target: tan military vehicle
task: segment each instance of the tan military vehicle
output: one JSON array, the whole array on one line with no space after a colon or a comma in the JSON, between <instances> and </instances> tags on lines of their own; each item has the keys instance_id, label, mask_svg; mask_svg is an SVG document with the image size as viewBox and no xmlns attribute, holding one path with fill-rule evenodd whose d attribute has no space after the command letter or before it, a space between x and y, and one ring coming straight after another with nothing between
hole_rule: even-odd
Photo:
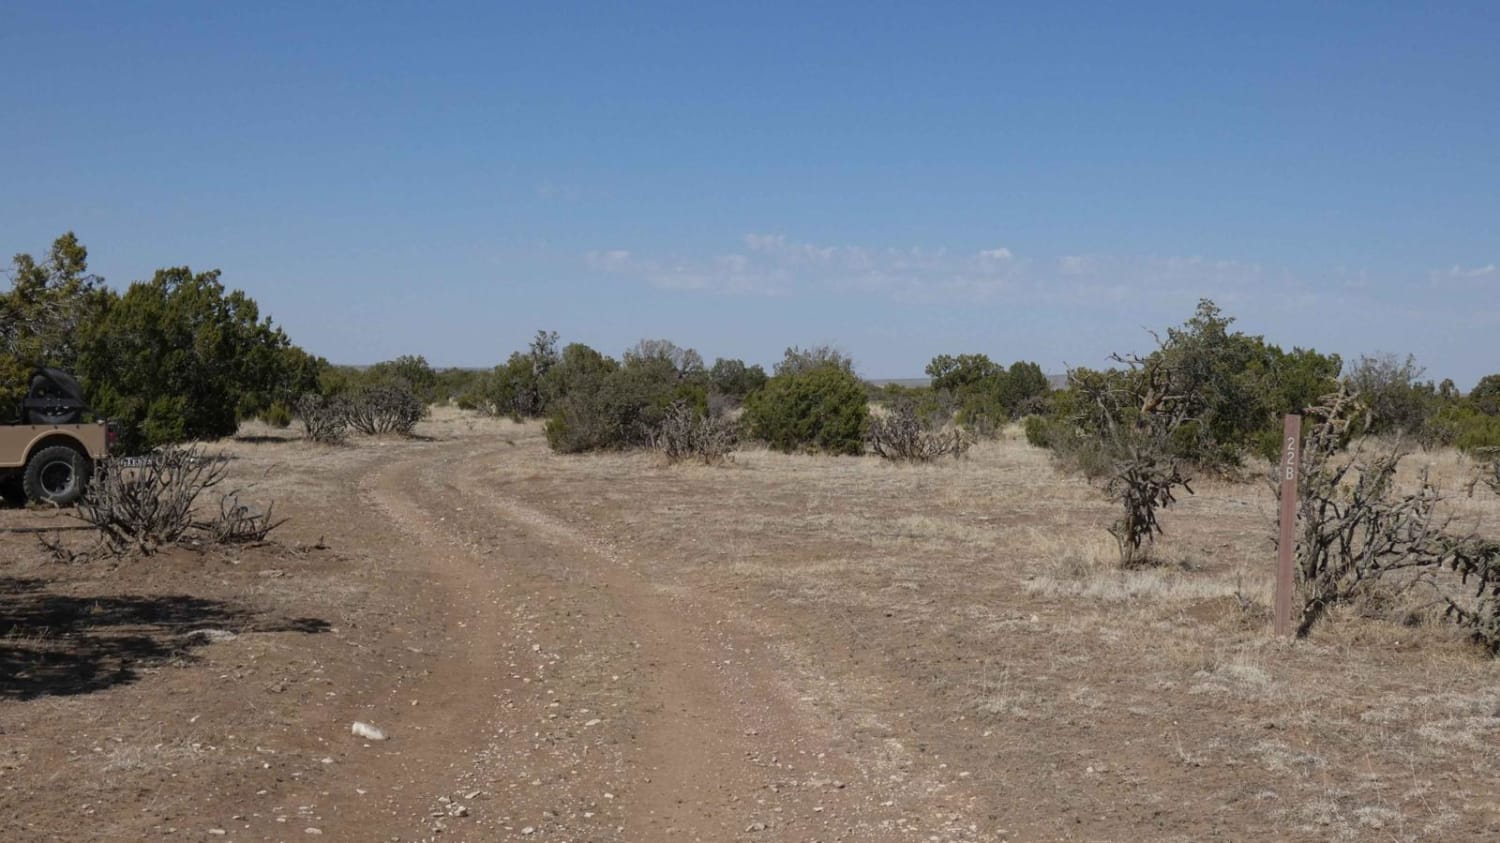
<instances>
[{"instance_id":1,"label":"tan military vehicle","mask_svg":"<svg viewBox=\"0 0 1500 843\"><path fill-rule=\"evenodd\" d=\"M28 392L17 408L0 408L0 496L15 504L29 500L68 506L82 496L93 473L96 461L107 457L112 438L107 422L91 419L78 381L62 370L43 368L34 373Z\"/></svg>"}]
</instances>

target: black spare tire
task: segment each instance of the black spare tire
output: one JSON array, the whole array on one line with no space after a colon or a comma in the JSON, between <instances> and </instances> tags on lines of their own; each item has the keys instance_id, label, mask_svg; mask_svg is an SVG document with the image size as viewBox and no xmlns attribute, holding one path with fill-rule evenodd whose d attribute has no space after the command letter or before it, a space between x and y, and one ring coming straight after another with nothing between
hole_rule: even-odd
<instances>
[{"instance_id":1,"label":"black spare tire","mask_svg":"<svg viewBox=\"0 0 1500 843\"><path fill-rule=\"evenodd\" d=\"M82 387L72 376L59 369L43 368L36 371L32 379L28 393L21 403L23 423L37 425L60 425L80 423L86 410Z\"/></svg>"},{"instance_id":2,"label":"black spare tire","mask_svg":"<svg viewBox=\"0 0 1500 843\"><path fill-rule=\"evenodd\" d=\"M83 414L81 410L62 407L29 408L25 412L25 423L35 425L68 425L81 423Z\"/></svg>"},{"instance_id":3,"label":"black spare tire","mask_svg":"<svg viewBox=\"0 0 1500 843\"><path fill-rule=\"evenodd\" d=\"M71 505L82 497L92 473L92 462L78 451L68 446L50 446L37 451L26 464L23 480L25 494L30 500L46 502L62 506Z\"/></svg>"}]
</instances>

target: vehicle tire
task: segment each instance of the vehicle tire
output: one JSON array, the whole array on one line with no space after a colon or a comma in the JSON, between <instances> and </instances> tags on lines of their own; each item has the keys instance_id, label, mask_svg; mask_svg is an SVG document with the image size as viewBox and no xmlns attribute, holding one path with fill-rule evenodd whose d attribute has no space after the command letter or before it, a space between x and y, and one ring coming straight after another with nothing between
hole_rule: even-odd
<instances>
[{"instance_id":1,"label":"vehicle tire","mask_svg":"<svg viewBox=\"0 0 1500 843\"><path fill-rule=\"evenodd\" d=\"M78 451L68 446L50 446L35 453L25 467L23 485L26 497L33 501L46 502L61 506L71 505L82 497L92 473L92 462Z\"/></svg>"},{"instance_id":2,"label":"vehicle tire","mask_svg":"<svg viewBox=\"0 0 1500 843\"><path fill-rule=\"evenodd\" d=\"M56 408L49 409L30 409L26 411L26 423L34 425L64 425L82 423L82 412L76 409Z\"/></svg>"}]
</instances>

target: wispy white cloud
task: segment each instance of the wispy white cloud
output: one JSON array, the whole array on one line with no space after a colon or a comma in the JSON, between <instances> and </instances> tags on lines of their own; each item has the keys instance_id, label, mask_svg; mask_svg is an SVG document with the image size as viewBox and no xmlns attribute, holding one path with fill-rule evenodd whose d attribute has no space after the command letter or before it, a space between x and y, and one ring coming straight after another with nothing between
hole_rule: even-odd
<instances>
[{"instance_id":1,"label":"wispy white cloud","mask_svg":"<svg viewBox=\"0 0 1500 843\"><path fill-rule=\"evenodd\" d=\"M999 356L1042 360L1047 367L1104 362L1111 351L1138 349L1150 339L1142 329L1180 323L1201 297L1214 300L1245 329L1286 347L1298 345L1351 356L1396 342L1436 368L1474 378L1473 350L1500 320L1490 289L1500 282L1500 263L1456 264L1425 272L1397 273L1355 265L1296 271L1268 263L1200 255L1135 255L1082 251L1042 257L1000 244L977 244L968 248L839 245L805 242L783 234L750 233L710 254L655 254L635 248L589 252L585 259L590 270L622 281L703 295L804 296L828 329L866 344L849 346L884 372L912 371L905 357L944 349L983 348ZM829 300L856 297L865 305L853 321Z\"/></svg>"},{"instance_id":2,"label":"wispy white cloud","mask_svg":"<svg viewBox=\"0 0 1500 843\"><path fill-rule=\"evenodd\" d=\"M792 240L783 234L745 234L740 250L704 258L682 257L644 258L622 250L588 253L585 259L591 268L645 281L663 289L688 289L729 294L787 295L820 290L840 290L880 295L902 300L920 300L957 297L969 299L985 299L1007 289L1023 267L1008 248L998 247L960 254L941 248L874 249L858 246L821 245Z\"/></svg>"},{"instance_id":3,"label":"wispy white cloud","mask_svg":"<svg viewBox=\"0 0 1500 843\"><path fill-rule=\"evenodd\" d=\"M1466 281L1470 280L1487 279L1500 280L1500 267L1493 262L1483 266L1471 267L1466 267L1459 265L1454 265L1446 271L1434 273L1435 277L1441 277L1449 279Z\"/></svg>"},{"instance_id":4,"label":"wispy white cloud","mask_svg":"<svg viewBox=\"0 0 1500 843\"><path fill-rule=\"evenodd\" d=\"M591 268L606 271L627 271L633 266L632 255L628 250L611 250L607 251L591 251L586 254L586 261Z\"/></svg>"},{"instance_id":5,"label":"wispy white cloud","mask_svg":"<svg viewBox=\"0 0 1500 843\"><path fill-rule=\"evenodd\" d=\"M536 194L538 198L549 201L573 202L581 198L582 190L572 186L558 183L548 180L539 184L536 189Z\"/></svg>"},{"instance_id":6,"label":"wispy white cloud","mask_svg":"<svg viewBox=\"0 0 1500 843\"><path fill-rule=\"evenodd\" d=\"M735 253L720 255L701 261L678 258L661 259L639 256L628 250L589 251L585 256L586 263L592 270L643 281L659 289L709 292L744 295L786 295L789 291L785 270L758 265L747 255Z\"/></svg>"},{"instance_id":7,"label":"wispy white cloud","mask_svg":"<svg viewBox=\"0 0 1500 843\"><path fill-rule=\"evenodd\" d=\"M1086 306L1112 306L1140 295L1191 301L1206 295L1228 306L1268 288L1295 293L1303 305L1318 292L1292 275L1255 263L1190 256L1124 256L1104 254L1074 254L1048 260L1025 258L1004 245L974 250L915 247L903 248L813 244L778 234L745 234L738 250L709 257L644 257L622 250L588 253L587 262L592 269L642 281L660 288L727 294L793 295L833 290L878 296L901 302L981 302L990 300L1056 302Z\"/></svg>"}]
</instances>

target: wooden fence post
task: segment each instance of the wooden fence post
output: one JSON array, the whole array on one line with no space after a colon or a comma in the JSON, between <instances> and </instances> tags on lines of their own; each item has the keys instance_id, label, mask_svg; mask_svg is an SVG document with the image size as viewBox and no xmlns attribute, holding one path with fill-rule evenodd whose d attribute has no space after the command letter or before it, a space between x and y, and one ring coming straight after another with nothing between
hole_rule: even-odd
<instances>
[{"instance_id":1,"label":"wooden fence post","mask_svg":"<svg viewBox=\"0 0 1500 843\"><path fill-rule=\"evenodd\" d=\"M1301 415L1286 415L1284 419L1284 431L1280 465L1281 492L1280 497L1279 536L1274 609L1275 633L1279 636L1291 634L1291 614L1294 579L1293 563L1295 543L1295 531L1298 508L1298 480L1300 465L1300 439Z\"/></svg>"}]
</instances>

